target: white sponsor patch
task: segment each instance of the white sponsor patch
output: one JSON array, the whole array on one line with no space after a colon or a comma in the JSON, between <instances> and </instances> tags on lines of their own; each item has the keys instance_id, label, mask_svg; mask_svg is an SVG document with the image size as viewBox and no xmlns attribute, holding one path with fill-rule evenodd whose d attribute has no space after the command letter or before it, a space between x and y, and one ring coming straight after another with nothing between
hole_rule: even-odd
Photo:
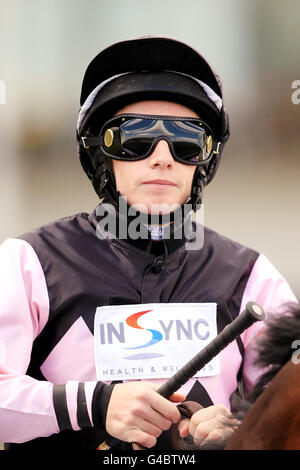
<instances>
[{"instance_id":1,"label":"white sponsor patch","mask_svg":"<svg viewBox=\"0 0 300 470\"><path fill-rule=\"evenodd\" d=\"M166 304L145 304L97 307L94 326L95 348L95 357L97 377L101 381L168 378L175 374L179 369L201 350L217 335L216 313L217 309L216 303L209 303L175 304L170 303ZM218 375L220 372L218 356L212 360L202 369L196 373L195 377Z\"/></svg>"}]
</instances>

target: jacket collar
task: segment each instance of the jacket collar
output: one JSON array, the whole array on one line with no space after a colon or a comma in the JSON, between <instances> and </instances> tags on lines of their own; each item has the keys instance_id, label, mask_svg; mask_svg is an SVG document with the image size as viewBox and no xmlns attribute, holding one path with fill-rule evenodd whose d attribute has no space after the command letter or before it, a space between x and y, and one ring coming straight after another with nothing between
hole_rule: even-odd
<instances>
[{"instance_id":1,"label":"jacket collar","mask_svg":"<svg viewBox=\"0 0 300 470\"><path fill-rule=\"evenodd\" d=\"M184 212L183 208L180 208L169 217L165 216L162 219L157 216L154 218L155 224L153 224L153 218L149 220L148 216L145 214L128 215L128 206L120 211L116 210L115 206L104 201L102 201L89 216L90 221L95 228L97 236L101 239L109 239L113 244L116 240L126 247L136 249L142 252L146 255L150 254L167 256L184 246L187 241L191 242L193 237L193 228L191 218L191 211Z\"/></svg>"}]
</instances>

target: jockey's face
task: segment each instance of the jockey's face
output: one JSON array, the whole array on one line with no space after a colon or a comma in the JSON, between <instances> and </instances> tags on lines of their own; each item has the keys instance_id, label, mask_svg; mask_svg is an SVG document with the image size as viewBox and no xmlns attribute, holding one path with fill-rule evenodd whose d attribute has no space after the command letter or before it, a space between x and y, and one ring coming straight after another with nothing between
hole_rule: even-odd
<instances>
[{"instance_id":1,"label":"jockey's face","mask_svg":"<svg viewBox=\"0 0 300 470\"><path fill-rule=\"evenodd\" d=\"M160 140L155 147L152 153L148 157L143 160L130 162L126 161L112 160L113 170L115 177L117 189L122 196L126 196L128 205L134 206L143 205L146 209L147 213L168 213L182 205L190 198L192 183L196 166L184 164L178 162L174 160L170 152L168 144L165 140ZM199 117L195 112L183 105L176 103L164 101L141 101L126 106L120 110L117 114L126 113L131 113L153 115L167 115L185 117Z\"/></svg>"}]
</instances>

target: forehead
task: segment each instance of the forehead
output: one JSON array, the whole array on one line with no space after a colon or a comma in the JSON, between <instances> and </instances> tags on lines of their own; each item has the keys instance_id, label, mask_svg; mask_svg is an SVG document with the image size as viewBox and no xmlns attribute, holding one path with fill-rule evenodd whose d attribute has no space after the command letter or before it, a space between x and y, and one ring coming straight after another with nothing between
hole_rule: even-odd
<instances>
[{"instance_id":1,"label":"forehead","mask_svg":"<svg viewBox=\"0 0 300 470\"><path fill-rule=\"evenodd\" d=\"M124 113L148 114L155 115L165 115L187 117L193 117L197 118L199 117L196 112L185 106L181 104L173 102L156 100L148 100L144 101L140 101L127 105L119 110L116 115Z\"/></svg>"}]
</instances>

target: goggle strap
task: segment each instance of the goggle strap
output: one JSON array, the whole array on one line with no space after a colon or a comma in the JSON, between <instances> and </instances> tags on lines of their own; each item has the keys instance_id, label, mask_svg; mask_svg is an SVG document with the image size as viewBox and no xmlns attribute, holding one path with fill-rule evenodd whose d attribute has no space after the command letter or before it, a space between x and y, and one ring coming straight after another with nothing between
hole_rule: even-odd
<instances>
[{"instance_id":1,"label":"goggle strap","mask_svg":"<svg viewBox=\"0 0 300 470\"><path fill-rule=\"evenodd\" d=\"M87 149L91 147L95 147L100 146L103 142L103 137L101 136L95 136L97 137L91 136L82 136L81 139L83 145L85 149Z\"/></svg>"}]
</instances>

